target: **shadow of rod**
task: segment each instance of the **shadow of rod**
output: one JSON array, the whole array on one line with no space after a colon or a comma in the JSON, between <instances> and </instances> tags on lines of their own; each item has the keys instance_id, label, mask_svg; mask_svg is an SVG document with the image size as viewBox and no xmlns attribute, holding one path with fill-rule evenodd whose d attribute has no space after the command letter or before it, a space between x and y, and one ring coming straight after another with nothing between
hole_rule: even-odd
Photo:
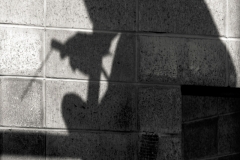
<instances>
[{"instance_id":1,"label":"shadow of rod","mask_svg":"<svg viewBox=\"0 0 240 160\"><path fill-rule=\"evenodd\" d=\"M50 54L52 50L52 48L48 53L45 59L41 64L41 65L37 70L34 75L34 77L37 77L38 74L42 69L45 63L46 63L49 58L51 54ZM31 87L33 83L36 78L32 78L30 82L30 84L29 82L21 97L21 102L23 100L29 90L29 87Z\"/></svg>"}]
</instances>

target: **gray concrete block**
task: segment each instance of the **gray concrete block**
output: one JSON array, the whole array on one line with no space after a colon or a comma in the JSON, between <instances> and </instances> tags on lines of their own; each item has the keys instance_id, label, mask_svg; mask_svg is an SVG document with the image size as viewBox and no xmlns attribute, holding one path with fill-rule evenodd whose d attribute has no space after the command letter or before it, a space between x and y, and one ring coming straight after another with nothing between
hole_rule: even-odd
<instances>
[{"instance_id":1,"label":"gray concrete block","mask_svg":"<svg viewBox=\"0 0 240 160\"><path fill-rule=\"evenodd\" d=\"M239 44L240 46L240 41L234 40L231 40L227 41L228 60L228 64L229 74L228 76L229 80L229 86L236 87L240 87L240 69L239 67L240 63L240 58L239 54L240 50Z\"/></svg>"},{"instance_id":2,"label":"gray concrete block","mask_svg":"<svg viewBox=\"0 0 240 160\"><path fill-rule=\"evenodd\" d=\"M19 24L36 25L40 25L42 26L44 22L44 0L1 0L0 13L1 17L0 18L0 23L8 23Z\"/></svg>"},{"instance_id":3,"label":"gray concrete block","mask_svg":"<svg viewBox=\"0 0 240 160\"><path fill-rule=\"evenodd\" d=\"M196 96L192 96L184 95L182 98L182 104L183 102L182 109L182 115L183 121L188 121L196 119L204 118L216 115L218 114L218 108L221 104L220 98L218 97L214 97Z\"/></svg>"},{"instance_id":4,"label":"gray concrete block","mask_svg":"<svg viewBox=\"0 0 240 160\"><path fill-rule=\"evenodd\" d=\"M136 130L137 125L136 124L136 107L133 101L135 96L134 88L129 85L117 84L100 83L94 82L88 83L73 81L47 81L46 86L46 119L47 127L62 128L94 129L107 130L120 130L125 131Z\"/></svg>"},{"instance_id":5,"label":"gray concrete block","mask_svg":"<svg viewBox=\"0 0 240 160\"><path fill-rule=\"evenodd\" d=\"M160 133L180 133L181 131L181 121L182 123L181 116L181 97L180 88L160 87L155 87L145 87L139 88L138 106L140 129L142 131Z\"/></svg>"},{"instance_id":6,"label":"gray concrete block","mask_svg":"<svg viewBox=\"0 0 240 160\"><path fill-rule=\"evenodd\" d=\"M218 138L218 118L212 118L214 119L209 119L186 124L183 125L183 151L184 159L189 160L189 159L193 159L209 157L216 155L217 155L218 151L218 141L217 136Z\"/></svg>"},{"instance_id":7,"label":"gray concrete block","mask_svg":"<svg viewBox=\"0 0 240 160\"><path fill-rule=\"evenodd\" d=\"M132 160L136 157L136 152L137 144L136 140L137 136L133 134L115 133L110 133L84 132L86 133L80 132L51 132L47 134L47 159L82 159L86 160L99 159L114 159L123 160L127 159Z\"/></svg>"},{"instance_id":8,"label":"gray concrete block","mask_svg":"<svg viewBox=\"0 0 240 160\"><path fill-rule=\"evenodd\" d=\"M75 0L70 2L66 0L52 0L47 2L47 12L46 21L47 26L69 27L74 28L102 29L105 30L135 30L136 16L136 4L135 0L124 0L106 1L108 0L100 1L93 1Z\"/></svg>"},{"instance_id":9,"label":"gray concrete block","mask_svg":"<svg viewBox=\"0 0 240 160\"><path fill-rule=\"evenodd\" d=\"M7 75L15 75L36 76L41 76L42 74L42 67L41 69L43 54L43 30L35 29L19 28L1 27L0 30L0 38L1 36L0 43L0 74Z\"/></svg>"},{"instance_id":10,"label":"gray concrete block","mask_svg":"<svg viewBox=\"0 0 240 160\"><path fill-rule=\"evenodd\" d=\"M182 159L181 148L181 139L180 137L166 136L160 136L156 134L148 133L144 133L139 136L140 141L140 145L138 157L139 160L151 159L162 160L169 160L167 159L176 160L180 160Z\"/></svg>"},{"instance_id":11,"label":"gray concrete block","mask_svg":"<svg viewBox=\"0 0 240 160\"><path fill-rule=\"evenodd\" d=\"M219 40L183 38L170 38L158 36L140 36L138 41L139 41L139 80L143 82L157 82L172 83L189 84L200 85L221 86L225 85L226 81L226 58L225 45Z\"/></svg>"},{"instance_id":12,"label":"gray concrete block","mask_svg":"<svg viewBox=\"0 0 240 160\"><path fill-rule=\"evenodd\" d=\"M1 112L0 114L1 120L0 119L1 125L7 126L30 127L42 127L43 125L43 111L42 88L42 81L40 80L34 80L20 79L8 78L6 79L1 79L0 83L1 89L1 98L0 106Z\"/></svg>"},{"instance_id":13,"label":"gray concrete block","mask_svg":"<svg viewBox=\"0 0 240 160\"><path fill-rule=\"evenodd\" d=\"M143 31L156 32L176 33L185 34L210 35L225 35L225 21L226 1L222 0L216 2L216 1L209 0L203 1L204 0L196 1L191 1L185 0L177 2L173 0L152 0L151 2L144 0L139 0L139 30Z\"/></svg>"},{"instance_id":14,"label":"gray concrete block","mask_svg":"<svg viewBox=\"0 0 240 160\"><path fill-rule=\"evenodd\" d=\"M160 160L169 160L167 159L176 160L181 160L183 159L182 156L181 138L180 137L176 137L162 136L164 137L160 137L159 143L159 147L158 158Z\"/></svg>"},{"instance_id":15,"label":"gray concrete block","mask_svg":"<svg viewBox=\"0 0 240 160\"><path fill-rule=\"evenodd\" d=\"M44 132L35 131L31 130L32 131L20 130L6 130L3 134L3 151L1 154L1 160L44 160L45 158L45 136Z\"/></svg>"},{"instance_id":16,"label":"gray concrete block","mask_svg":"<svg viewBox=\"0 0 240 160\"><path fill-rule=\"evenodd\" d=\"M231 37L240 37L240 26L239 15L240 5L238 0L230 0L232 1L228 1L228 23L227 21L228 35L226 36Z\"/></svg>"},{"instance_id":17,"label":"gray concrete block","mask_svg":"<svg viewBox=\"0 0 240 160\"><path fill-rule=\"evenodd\" d=\"M240 136L239 138L240 130L240 114L238 113L234 114L232 114L224 116L219 117L219 133L218 137L219 141L219 153L235 153L240 151Z\"/></svg>"},{"instance_id":18,"label":"gray concrete block","mask_svg":"<svg viewBox=\"0 0 240 160\"><path fill-rule=\"evenodd\" d=\"M135 39L134 35L128 34L119 34L99 33L95 33L64 31L59 31L47 30L47 40L46 44L47 56L49 56L46 67L46 75L49 77L57 77L70 78L85 79L96 80L103 79L101 80L120 81L134 81L135 71Z\"/></svg>"},{"instance_id":19,"label":"gray concrete block","mask_svg":"<svg viewBox=\"0 0 240 160\"><path fill-rule=\"evenodd\" d=\"M219 97L218 113L219 115L224 114L235 112L236 112L240 111L240 107L239 106L240 102L240 98L236 97L221 97L220 99Z\"/></svg>"}]
</instances>

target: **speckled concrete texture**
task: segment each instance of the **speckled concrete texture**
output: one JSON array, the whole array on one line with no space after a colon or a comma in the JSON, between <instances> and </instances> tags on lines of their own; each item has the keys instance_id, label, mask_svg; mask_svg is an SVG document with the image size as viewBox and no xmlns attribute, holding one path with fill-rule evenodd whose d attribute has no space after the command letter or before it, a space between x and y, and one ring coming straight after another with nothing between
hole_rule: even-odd
<instances>
[{"instance_id":1,"label":"speckled concrete texture","mask_svg":"<svg viewBox=\"0 0 240 160\"><path fill-rule=\"evenodd\" d=\"M161 160L167 160L169 159L174 160L182 160L181 142L181 138L179 137L162 136L159 140L159 145L158 158L156 159Z\"/></svg>"},{"instance_id":2,"label":"speckled concrete texture","mask_svg":"<svg viewBox=\"0 0 240 160\"><path fill-rule=\"evenodd\" d=\"M182 113L183 121L195 120L196 119L204 118L216 115L218 114L218 106L222 105L221 104L220 98L216 97L212 97L196 96L188 96L184 95L183 97L182 95Z\"/></svg>"},{"instance_id":3,"label":"speckled concrete texture","mask_svg":"<svg viewBox=\"0 0 240 160\"><path fill-rule=\"evenodd\" d=\"M14 130L10 129L3 132L3 151L1 156L1 160L44 160L45 158L45 136L44 132L34 131Z\"/></svg>"},{"instance_id":4,"label":"speckled concrete texture","mask_svg":"<svg viewBox=\"0 0 240 160\"><path fill-rule=\"evenodd\" d=\"M238 113L234 113L236 114L225 115L227 116L221 116L219 119L219 133L218 137L219 141L219 152L223 154L224 153L235 153L240 151L240 136L239 138L240 130L240 114Z\"/></svg>"},{"instance_id":5,"label":"speckled concrete texture","mask_svg":"<svg viewBox=\"0 0 240 160\"><path fill-rule=\"evenodd\" d=\"M92 82L88 84L84 82L56 81L47 81L46 86L46 119L47 127L62 128L94 129L101 130L118 130L125 131L136 130L136 107L133 100L135 96L134 87L128 85L116 84L112 84L102 83L100 84ZM88 96L89 92L95 95L89 94Z\"/></svg>"},{"instance_id":6,"label":"speckled concrete texture","mask_svg":"<svg viewBox=\"0 0 240 160\"><path fill-rule=\"evenodd\" d=\"M236 112L240 111L239 105L240 101L240 98L236 97L216 97L196 96L188 96L184 95L182 99L182 104L183 102L182 108L182 112L183 120L184 122L214 116Z\"/></svg>"},{"instance_id":7,"label":"speckled concrete texture","mask_svg":"<svg viewBox=\"0 0 240 160\"><path fill-rule=\"evenodd\" d=\"M141 131L159 133L180 133L181 131L181 97L180 88L160 87L144 87L137 89L139 90L138 97L138 106L140 129Z\"/></svg>"},{"instance_id":8,"label":"speckled concrete texture","mask_svg":"<svg viewBox=\"0 0 240 160\"><path fill-rule=\"evenodd\" d=\"M195 39L189 38L171 38L156 36L139 36L139 66L139 80L143 82L156 82L188 84L200 85L219 86L224 86L226 82L226 51L224 46L222 42L218 40Z\"/></svg>"},{"instance_id":9,"label":"speckled concrete texture","mask_svg":"<svg viewBox=\"0 0 240 160\"><path fill-rule=\"evenodd\" d=\"M239 18L240 4L238 0L230 0L232 1L228 1L228 7L229 5L228 14L228 23L227 21L228 29L228 36L231 37L240 37L240 23Z\"/></svg>"},{"instance_id":10,"label":"speckled concrete texture","mask_svg":"<svg viewBox=\"0 0 240 160\"><path fill-rule=\"evenodd\" d=\"M0 92L1 98L0 107L1 111L0 115L1 119L0 121L2 126L7 126L30 127L43 127L43 112L42 89L42 81L38 80L32 80L32 83L30 80L22 79L8 78L10 79L1 79L0 84L1 89Z\"/></svg>"},{"instance_id":11,"label":"speckled concrete texture","mask_svg":"<svg viewBox=\"0 0 240 160\"><path fill-rule=\"evenodd\" d=\"M153 0L149 1L143 0L139 0L139 31L161 32L172 33L186 34L209 35L225 35L225 21L226 1L224 0L215 1L209 0L190 1L186 0L179 1L171 0Z\"/></svg>"},{"instance_id":12,"label":"speckled concrete texture","mask_svg":"<svg viewBox=\"0 0 240 160\"><path fill-rule=\"evenodd\" d=\"M133 134L123 133L109 133L85 132L87 133L81 132L49 132L47 135L47 160L52 159L82 159L86 160L99 159L109 159L126 160L124 159L134 160L136 156L136 151L137 145L135 136Z\"/></svg>"},{"instance_id":13,"label":"speckled concrete texture","mask_svg":"<svg viewBox=\"0 0 240 160\"><path fill-rule=\"evenodd\" d=\"M59 31L47 30L47 58L49 54L49 58L46 65L46 75L49 77L57 77L70 78L85 79L96 80L103 79L101 80L120 81L133 81L134 79L135 71L134 66L135 68L135 36L128 34L117 34L97 33L79 32L63 31Z\"/></svg>"},{"instance_id":14,"label":"speckled concrete texture","mask_svg":"<svg viewBox=\"0 0 240 160\"><path fill-rule=\"evenodd\" d=\"M227 49L229 54L228 57L228 61L229 67L228 65L229 71L229 86L234 87L240 87L240 67L239 69L240 63L240 54L239 56L240 48L240 41L238 40L231 40L227 41ZM232 64L234 65L229 65Z\"/></svg>"},{"instance_id":15,"label":"speckled concrete texture","mask_svg":"<svg viewBox=\"0 0 240 160\"><path fill-rule=\"evenodd\" d=\"M32 25L41 25L42 27L44 20L44 0L1 0L0 11L0 15L1 15L0 19L0 23L23 24Z\"/></svg>"},{"instance_id":16,"label":"speckled concrete texture","mask_svg":"<svg viewBox=\"0 0 240 160\"><path fill-rule=\"evenodd\" d=\"M183 126L183 152L184 158L185 160L201 158L210 157L215 155L216 156L218 152L218 138L217 140L218 134L218 118L215 118L211 119L203 120L185 124Z\"/></svg>"},{"instance_id":17,"label":"speckled concrete texture","mask_svg":"<svg viewBox=\"0 0 240 160\"><path fill-rule=\"evenodd\" d=\"M1 27L0 30L0 38L1 36L0 43L0 74L7 75L15 75L36 76L41 76L42 74L42 67L41 69L43 54L43 30L35 29L19 28Z\"/></svg>"},{"instance_id":18,"label":"speckled concrete texture","mask_svg":"<svg viewBox=\"0 0 240 160\"><path fill-rule=\"evenodd\" d=\"M240 102L240 98L238 97L221 97L220 99L219 97L219 102L220 100L218 107L218 113L221 114L225 114L229 113L236 112L240 111L240 107L239 106Z\"/></svg>"},{"instance_id":19,"label":"speckled concrete texture","mask_svg":"<svg viewBox=\"0 0 240 160\"><path fill-rule=\"evenodd\" d=\"M70 3L66 0L52 0L47 2L47 12L46 21L47 26L69 27L74 28L100 29L105 30L131 30L131 31L135 30L136 16L136 4L135 0L121 0L109 1L105 0L99 1L93 1L75 0Z\"/></svg>"}]
</instances>

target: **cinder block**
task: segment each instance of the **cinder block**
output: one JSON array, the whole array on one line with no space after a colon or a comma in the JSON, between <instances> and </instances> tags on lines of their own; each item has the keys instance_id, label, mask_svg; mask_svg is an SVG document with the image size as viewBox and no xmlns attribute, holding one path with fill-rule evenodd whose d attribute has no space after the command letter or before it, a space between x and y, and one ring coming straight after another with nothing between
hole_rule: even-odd
<instances>
[{"instance_id":1,"label":"cinder block","mask_svg":"<svg viewBox=\"0 0 240 160\"><path fill-rule=\"evenodd\" d=\"M160 133L180 133L181 131L181 97L180 88L158 87L154 86L156 87L145 87L139 88L138 106L140 129L142 131Z\"/></svg>"},{"instance_id":2,"label":"cinder block","mask_svg":"<svg viewBox=\"0 0 240 160\"><path fill-rule=\"evenodd\" d=\"M217 140L218 134L218 119L216 118L212 118L214 119L209 119L195 122L186 124L183 125L183 151L184 159L188 160L190 159L194 159L208 157L212 156L217 155L218 149L218 138Z\"/></svg>"},{"instance_id":3,"label":"cinder block","mask_svg":"<svg viewBox=\"0 0 240 160\"><path fill-rule=\"evenodd\" d=\"M165 160L169 159L174 160L182 160L181 145L181 138L177 137L162 136L164 137L160 137L159 146L158 159L161 160Z\"/></svg>"},{"instance_id":4,"label":"cinder block","mask_svg":"<svg viewBox=\"0 0 240 160\"><path fill-rule=\"evenodd\" d=\"M42 74L42 69L43 61L42 63L43 53L43 30L36 29L16 28L1 27L0 30L0 38L1 36L0 43L0 74L7 75L14 75L37 76L41 76Z\"/></svg>"},{"instance_id":5,"label":"cinder block","mask_svg":"<svg viewBox=\"0 0 240 160\"><path fill-rule=\"evenodd\" d=\"M46 86L46 119L47 127L62 128L94 129L107 130L118 130L125 131L136 130L136 107L134 103L134 96L135 98L134 88L129 85L117 84L113 84L93 82L88 83L73 81L74 82L66 81L47 81Z\"/></svg>"},{"instance_id":6,"label":"cinder block","mask_svg":"<svg viewBox=\"0 0 240 160\"><path fill-rule=\"evenodd\" d=\"M183 121L187 121L196 119L205 118L211 116L217 115L218 113L218 108L221 104L219 99L220 99L219 97L215 97L197 96L191 96L185 95L183 96L182 97L182 104L183 102L182 109L182 115Z\"/></svg>"},{"instance_id":7,"label":"cinder block","mask_svg":"<svg viewBox=\"0 0 240 160\"><path fill-rule=\"evenodd\" d=\"M168 159L175 160L180 160L182 159L181 148L181 139L180 137L166 136L160 136L156 134L149 133L145 133L140 135L140 147L138 157L139 160L151 159L164 160Z\"/></svg>"},{"instance_id":8,"label":"cinder block","mask_svg":"<svg viewBox=\"0 0 240 160\"><path fill-rule=\"evenodd\" d=\"M4 160L44 160L45 158L45 133L43 132L36 131L30 130L32 131L20 130L6 130L3 134L3 151L1 154L1 159Z\"/></svg>"},{"instance_id":9,"label":"cinder block","mask_svg":"<svg viewBox=\"0 0 240 160\"><path fill-rule=\"evenodd\" d=\"M219 153L235 153L240 151L240 136L239 138L240 130L240 114L238 113L229 115L223 116L222 115L219 119L219 136L218 134L219 140Z\"/></svg>"},{"instance_id":10,"label":"cinder block","mask_svg":"<svg viewBox=\"0 0 240 160\"><path fill-rule=\"evenodd\" d=\"M136 20L136 4L135 0L121 0L109 1L105 0L101 1L93 1L75 0L70 2L66 0L52 0L47 2L47 12L46 21L47 26L69 27L74 28L102 29L107 30L135 30Z\"/></svg>"},{"instance_id":11,"label":"cinder block","mask_svg":"<svg viewBox=\"0 0 240 160\"><path fill-rule=\"evenodd\" d=\"M0 83L1 89L0 93L1 95L0 107L1 111L0 115L1 119L1 125L8 126L31 127L42 127L43 125L43 111L42 88L42 81L40 80L34 80L20 79L8 78L6 79L1 79Z\"/></svg>"},{"instance_id":12,"label":"cinder block","mask_svg":"<svg viewBox=\"0 0 240 160\"><path fill-rule=\"evenodd\" d=\"M234 154L236 155L232 155L218 158L218 160L239 160L240 158L240 154Z\"/></svg>"},{"instance_id":13,"label":"cinder block","mask_svg":"<svg viewBox=\"0 0 240 160\"><path fill-rule=\"evenodd\" d=\"M240 5L238 0L230 0L232 1L228 1L228 20L227 24L228 28L228 35L226 36L231 37L240 37L240 26L239 15Z\"/></svg>"},{"instance_id":14,"label":"cinder block","mask_svg":"<svg viewBox=\"0 0 240 160\"><path fill-rule=\"evenodd\" d=\"M132 160L136 160L137 154L137 142L138 138L137 134L129 133L103 133L105 134L100 134L99 141L100 139L100 156L103 157L98 159L119 159L123 160L127 159Z\"/></svg>"},{"instance_id":15,"label":"cinder block","mask_svg":"<svg viewBox=\"0 0 240 160\"><path fill-rule=\"evenodd\" d=\"M0 18L0 23L8 23L19 24L36 25L40 25L42 26L44 22L44 0L1 0L0 13L1 17Z\"/></svg>"},{"instance_id":16,"label":"cinder block","mask_svg":"<svg viewBox=\"0 0 240 160\"><path fill-rule=\"evenodd\" d=\"M219 40L184 38L170 38L158 36L139 36L139 56L140 60L139 77L140 81L147 82L157 82L172 83L189 84L200 85L221 86L225 85L226 81L226 54L225 45Z\"/></svg>"},{"instance_id":17,"label":"cinder block","mask_svg":"<svg viewBox=\"0 0 240 160\"><path fill-rule=\"evenodd\" d=\"M137 141L136 143L137 136L133 134L113 133L97 133L85 132L87 133L79 132L52 132L47 135L47 159L82 159L86 160L99 159L111 159L124 160L126 159L133 160L136 155Z\"/></svg>"},{"instance_id":18,"label":"cinder block","mask_svg":"<svg viewBox=\"0 0 240 160\"><path fill-rule=\"evenodd\" d=\"M233 87L240 87L240 67L239 69L240 63L240 54L239 56L240 49L239 44L240 46L240 41L230 40L228 41L227 42L228 59L228 63L229 75L228 74L229 81L229 85Z\"/></svg>"},{"instance_id":19,"label":"cinder block","mask_svg":"<svg viewBox=\"0 0 240 160\"><path fill-rule=\"evenodd\" d=\"M240 107L239 106L240 102L240 98L238 97L221 97L220 99L219 97L218 113L219 115L224 114L235 112L236 112L240 111Z\"/></svg>"},{"instance_id":20,"label":"cinder block","mask_svg":"<svg viewBox=\"0 0 240 160\"><path fill-rule=\"evenodd\" d=\"M173 0L151 0L153 1L139 0L139 31L159 32L174 33L186 34L209 35L225 35L225 21L226 1L222 0L218 1L207 0L191 1L185 0L177 2Z\"/></svg>"},{"instance_id":21,"label":"cinder block","mask_svg":"<svg viewBox=\"0 0 240 160\"><path fill-rule=\"evenodd\" d=\"M96 80L103 79L101 80L120 81L134 81L135 71L135 39L134 35L130 34L121 34L99 33L76 32L68 31L59 31L47 30L47 57L50 57L47 61L46 70L46 75L49 77L57 77L70 78L85 79Z\"/></svg>"}]
</instances>

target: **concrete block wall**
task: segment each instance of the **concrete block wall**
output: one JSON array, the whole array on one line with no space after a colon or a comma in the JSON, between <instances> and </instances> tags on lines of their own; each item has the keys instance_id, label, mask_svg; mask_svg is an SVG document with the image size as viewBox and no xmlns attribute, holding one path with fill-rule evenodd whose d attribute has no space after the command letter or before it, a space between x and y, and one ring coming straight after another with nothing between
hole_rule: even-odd
<instances>
[{"instance_id":1,"label":"concrete block wall","mask_svg":"<svg viewBox=\"0 0 240 160\"><path fill-rule=\"evenodd\" d=\"M239 146L237 142L239 114L238 99L220 98L220 102L227 101L222 109L219 101L211 97L182 96L181 85L196 85L226 87L240 87L239 68L239 37L240 25L238 18L240 5L238 0L201 0L197 1L179 0L116 0L112 1L66 0L0 0L0 99L1 159L133 159L149 159L170 160L197 159L201 160L208 159L216 160L239 159Z\"/></svg>"}]
</instances>

